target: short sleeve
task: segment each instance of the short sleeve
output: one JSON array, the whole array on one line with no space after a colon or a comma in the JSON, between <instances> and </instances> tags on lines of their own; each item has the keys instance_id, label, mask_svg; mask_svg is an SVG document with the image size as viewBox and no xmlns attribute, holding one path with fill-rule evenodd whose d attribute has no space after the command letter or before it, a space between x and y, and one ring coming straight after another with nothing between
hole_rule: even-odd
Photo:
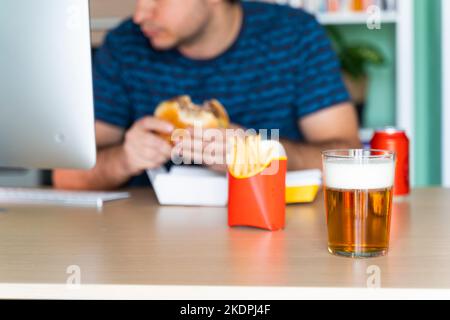
<instances>
[{"instance_id":1,"label":"short sleeve","mask_svg":"<svg viewBox=\"0 0 450 320\"><path fill-rule=\"evenodd\" d=\"M296 100L297 116L301 118L313 113L338 104L351 101L351 100L342 78L341 70L339 61L332 47L324 28L318 23L314 17L305 14L307 21L301 31L300 46L301 63L299 64L298 77L298 95Z\"/></svg>"},{"instance_id":2,"label":"short sleeve","mask_svg":"<svg viewBox=\"0 0 450 320\"><path fill-rule=\"evenodd\" d=\"M124 128L128 128L131 124L132 106L130 102L122 75L122 70L120 62L120 49L114 38L116 37L113 33L108 35L104 43L95 55L93 66L94 100L95 100L95 118L104 122Z\"/></svg>"}]
</instances>

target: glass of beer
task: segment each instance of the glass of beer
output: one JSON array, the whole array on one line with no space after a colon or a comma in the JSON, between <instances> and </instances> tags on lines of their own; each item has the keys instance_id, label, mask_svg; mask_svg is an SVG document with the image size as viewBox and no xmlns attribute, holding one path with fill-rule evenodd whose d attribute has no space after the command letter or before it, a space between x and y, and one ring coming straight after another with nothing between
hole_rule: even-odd
<instances>
[{"instance_id":1,"label":"glass of beer","mask_svg":"<svg viewBox=\"0 0 450 320\"><path fill-rule=\"evenodd\" d=\"M389 245L390 227L395 169L395 152L381 150L334 150L323 152L324 190L328 232L328 251L335 255L356 258L367 258L387 255Z\"/></svg>"}]
</instances>

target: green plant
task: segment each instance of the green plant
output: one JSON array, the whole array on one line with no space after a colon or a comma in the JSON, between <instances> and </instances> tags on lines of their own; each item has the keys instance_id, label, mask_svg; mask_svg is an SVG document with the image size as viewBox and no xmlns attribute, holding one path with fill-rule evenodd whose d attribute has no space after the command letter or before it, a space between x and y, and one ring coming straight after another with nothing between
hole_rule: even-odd
<instances>
[{"instance_id":1,"label":"green plant","mask_svg":"<svg viewBox=\"0 0 450 320\"><path fill-rule=\"evenodd\" d=\"M333 43L341 64L342 70L356 80L363 78L367 75L367 69L368 65L381 65L385 64L385 57L379 49L372 45L365 43L348 44L337 28L334 26L328 26L327 31Z\"/></svg>"}]
</instances>

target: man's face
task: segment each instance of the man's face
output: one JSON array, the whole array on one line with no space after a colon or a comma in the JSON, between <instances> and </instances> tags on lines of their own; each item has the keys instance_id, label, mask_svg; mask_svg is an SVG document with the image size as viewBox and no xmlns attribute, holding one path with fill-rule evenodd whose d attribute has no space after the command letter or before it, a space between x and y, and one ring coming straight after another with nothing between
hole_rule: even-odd
<instances>
[{"instance_id":1,"label":"man's face","mask_svg":"<svg viewBox=\"0 0 450 320\"><path fill-rule=\"evenodd\" d=\"M134 16L134 22L140 26L142 31L150 40L154 48L162 50L170 49L178 46L184 43L188 43L196 38L203 30L207 24L211 13L210 0L137 0L136 10Z\"/></svg>"}]
</instances>

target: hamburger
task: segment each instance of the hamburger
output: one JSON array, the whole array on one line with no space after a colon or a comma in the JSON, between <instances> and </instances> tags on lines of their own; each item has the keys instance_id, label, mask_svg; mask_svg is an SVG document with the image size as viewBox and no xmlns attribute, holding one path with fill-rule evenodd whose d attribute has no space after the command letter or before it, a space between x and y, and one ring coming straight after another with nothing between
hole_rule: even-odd
<instances>
[{"instance_id":1,"label":"hamburger","mask_svg":"<svg viewBox=\"0 0 450 320\"><path fill-rule=\"evenodd\" d=\"M205 101L202 106L194 104L189 96L184 95L165 101L158 105L154 113L155 117L170 123L177 129L186 129L198 126L205 129L218 128L228 128L229 124L229 117L223 105L216 99Z\"/></svg>"}]
</instances>

